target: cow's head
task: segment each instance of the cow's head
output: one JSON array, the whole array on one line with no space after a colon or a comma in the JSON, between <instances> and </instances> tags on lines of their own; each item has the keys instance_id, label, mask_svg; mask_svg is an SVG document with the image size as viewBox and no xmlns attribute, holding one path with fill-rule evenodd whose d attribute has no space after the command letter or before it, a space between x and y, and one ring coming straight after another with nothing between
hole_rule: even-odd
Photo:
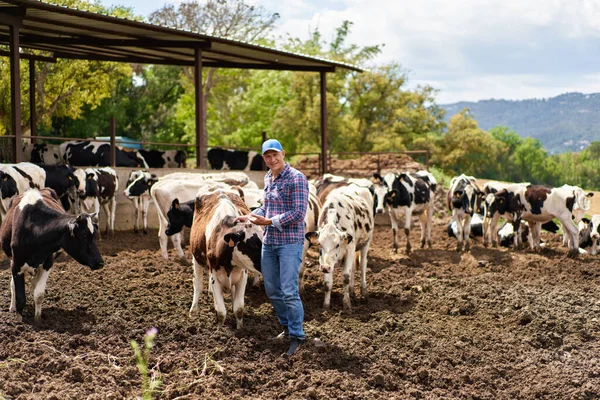
<instances>
[{"instance_id":1,"label":"cow's head","mask_svg":"<svg viewBox=\"0 0 600 400\"><path fill-rule=\"evenodd\" d=\"M10 175L0 170L0 190L2 198L3 199L11 198L18 193L17 183Z\"/></svg>"},{"instance_id":2,"label":"cow's head","mask_svg":"<svg viewBox=\"0 0 600 400\"><path fill-rule=\"evenodd\" d=\"M336 264L341 261L346 253L346 247L353 239L352 235L340 230L338 230L334 224L326 224L316 232L309 232L305 234L305 239L309 242L309 246L318 245L320 254L319 260L322 272L325 273L330 273Z\"/></svg>"},{"instance_id":3,"label":"cow's head","mask_svg":"<svg viewBox=\"0 0 600 400\"><path fill-rule=\"evenodd\" d=\"M62 246L68 254L72 256L75 260L81 264L89 266L93 271L104 267L104 262L97 246L98 226L93 221L96 215L83 213L71 219L68 223L68 231L65 235Z\"/></svg>"},{"instance_id":4,"label":"cow's head","mask_svg":"<svg viewBox=\"0 0 600 400\"><path fill-rule=\"evenodd\" d=\"M497 211L501 214L509 213L510 214L517 213L522 211L522 205L519 196L512 192L504 189L494 194L495 198L494 202L495 202Z\"/></svg>"},{"instance_id":5,"label":"cow's head","mask_svg":"<svg viewBox=\"0 0 600 400\"><path fill-rule=\"evenodd\" d=\"M226 246L232 250L232 264L249 270L261 272L261 258L263 234L263 230L258 226L248 222L243 222L234 223L235 216L228 216L222 223L229 227L223 231L223 239Z\"/></svg>"},{"instance_id":6,"label":"cow's head","mask_svg":"<svg viewBox=\"0 0 600 400\"><path fill-rule=\"evenodd\" d=\"M178 150L175 155L175 163L176 161L178 167L181 168L186 168L186 160L187 156L185 151L182 150Z\"/></svg>"},{"instance_id":7,"label":"cow's head","mask_svg":"<svg viewBox=\"0 0 600 400\"><path fill-rule=\"evenodd\" d=\"M139 171L132 171L129 176L124 193L125 196L131 199L134 197L140 196L151 189L152 185L158 181L157 176L146 171L141 170Z\"/></svg>"},{"instance_id":8,"label":"cow's head","mask_svg":"<svg viewBox=\"0 0 600 400\"><path fill-rule=\"evenodd\" d=\"M375 173L372 179L374 186L374 214L384 214L384 209L386 202L386 197L389 190L388 186L384 180L379 174Z\"/></svg>"},{"instance_id":9,"label":"cow's head","mask_svg":"<svg viewBox=\"0 0 600 400\"><path fill-rule=\"evenodd\" d=\"M466 214L472 215L476 212L480 212L482 196L484 195L471 184L465 181L465 185L460 185L456 188L452 194L452 204L453 208L458 209L463 209Z\"/></svg>"},{"instance_id":10,"label":"cow's head","mask_svg":"<svg viewBox=\"0 0 600 400\"><path fill-rule=\"evenodd\" d=\"M178 199L177 198L173 200L171 205L167 213L167 217L168 223L165 233L167 236L171 236L177 233L181 232L184 226L190 226L193 219L193 211L187 214L182 210ZM192 200L186 205L191 206L192 210L194 206L194 201Z\"/></svg>"},{"instance_id":11,"label":"cow's head","mask_svg":"<svg viewBox=\"0 0 600 400\"><path fill-rule=\"evenodd\" d=\"M483 204L484 212L484 216L488 218L492 218L497 211L498 213L498 206L497 208L496 198L494 193L489 193L484 199Z\"/></svg>"}]
</instances>

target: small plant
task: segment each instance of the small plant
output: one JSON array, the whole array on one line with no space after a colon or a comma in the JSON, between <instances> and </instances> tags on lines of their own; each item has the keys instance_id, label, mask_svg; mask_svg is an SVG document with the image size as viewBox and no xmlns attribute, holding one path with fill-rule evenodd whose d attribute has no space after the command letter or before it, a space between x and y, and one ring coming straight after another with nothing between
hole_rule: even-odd
<instances>
[{"instance_id":1,"label":"small plant","mask_svg":"<svg viewBox=\"0 0 600 400\"><path fill-rule=\"evenodd\" d=\"M152 376L149 378L149 370L148 366L150 350L154 345L154 340L158 332L157 328L151 328L146 333L144 337L144 347L142 350L138 343L133 339L130 343L135 354L137 366L142 376L142 400L151 400L155 391L163 384L158 373L152 369Z\"/></svg>"}]
</instances>

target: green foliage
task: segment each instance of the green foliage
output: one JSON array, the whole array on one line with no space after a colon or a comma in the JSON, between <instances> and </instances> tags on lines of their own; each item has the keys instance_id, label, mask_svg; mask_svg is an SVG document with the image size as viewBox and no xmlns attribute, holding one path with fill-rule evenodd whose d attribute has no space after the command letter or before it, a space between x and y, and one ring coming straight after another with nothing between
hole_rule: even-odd
<instances>
[{"instance_id":1,"label":"green foliage","mask_svg":"<svg viewBox=\"0 0 600 400\"><path fill-rule=\"evenodd\" d=\"M153 395L162 384L160 378L153 375L149 376L151 372L149 368L150 349L154 346L154 341L157 334L157 328L152 328L145 333L144 340L144 349L140 348L139 344L134 339L130 343L136 359L136 364L141 374L142 382L142 399L147 400L152 400Z\"/></svg>"}]
</instances>

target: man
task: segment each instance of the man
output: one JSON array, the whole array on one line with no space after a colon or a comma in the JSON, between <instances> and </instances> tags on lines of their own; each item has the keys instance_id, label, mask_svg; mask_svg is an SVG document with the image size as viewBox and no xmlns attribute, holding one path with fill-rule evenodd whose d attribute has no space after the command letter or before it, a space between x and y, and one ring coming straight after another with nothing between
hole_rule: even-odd
<instances>
[{"instance_id":1,"label":"man","mask_svg":"<svg viewBox=\"0 0 600 400\"><path fill-rule=\"evenodd\" d=\"M264 180L264 205L245 216L238 217L236 221L244 222L249 221L255 224L265 226L263 240L261 268L264 280L265 290L284 329L278 338L290 337L290 344L286 355L291 356L299 349L305 338L303 327L304 312L298 289L298 281L304 240L304 220L307 209L309 192L307 177L284 161L285 152L280 142L274 139L269 139L262 144L262 158L269 169Z\"/></svg>"}]
</instances>

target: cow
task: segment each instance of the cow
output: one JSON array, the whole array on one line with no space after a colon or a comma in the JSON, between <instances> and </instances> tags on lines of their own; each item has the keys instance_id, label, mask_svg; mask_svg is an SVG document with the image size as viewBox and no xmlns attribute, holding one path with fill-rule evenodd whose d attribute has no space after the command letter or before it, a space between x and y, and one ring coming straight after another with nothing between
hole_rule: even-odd
<instances>
[{"instance_id":1,"label":"cow","mask_svg":"<svg viewBox=\"0 0 600 400\"><path fill-rule=\"evenodd\" d=\"M452 213L452 221L456 222L457 252L463 251L463 241L465 251L470 251L470 238L471 220L474 213L480 211L481 201L483 193L477 185L474 177L462 174L452 179L450 183L450 188L448 192L446 201L448 210Z\"/></svg>"},{"instance_id":2,"label":"cow","mask_svg":"<svg viewBox=\"0 0 600 400\"><path fill-rule=\"evenodd\" d=\"M385 197L385 201L388 207L392 226L393 238L393 251L398 252L398 243L399 227L402 216L404 216L404 230L406 238L406 254L409 255L412 249L410 242L410 233L413 213L419 216L421 232L421 249L427 244L431 249L431 227L433 215L433 190L436 186L435 178L426 171L418 173L387 174L383 181L390 182L389 190Z\"/></svg>"},{"instance_id":3,"label":"cow","mask_svg":"<svg viewBox=\"0 0 600 400\"><path fill-rule=\"evenodd\" d=\"M52 188L39 189L31 189L15 197L0 227L0 238L3 252L11 259L11 297L10 312L17 312L22 316L26 301L24 273L33 274L35 312L34 321L40 323L42 302L45 294L46 283L53 263L55 253L62 249L74 258L78 263L89 266L93 271L103 267L104 262L96 244L98 229L92 220L93 216L85 213L75 216L65 213Z\"/></svg>"},{"instance_id":4,"label":"cow","mask_svg":"<svg viewBox=\"0 0 600 400\"><path fill-rule=\"evenodd\" d=\"M77 201L77 190L79 186L78 178L75 175L75 170L73 167L66 165L41 165L42 169L46 172L46 177L44 186L51 188L55 191L65 211L71 211L71 213L77 213L79 209L76 205Z\"/></svg>"},{"instance_id":5,"label":"cow","mask_svg":"<svg viewBox=\"0 0 600 400\"><path fill-rule=\"evenodd\" d=\"M600 240L600 214L593 214L591 219L583 218L579 223L579 249L585 249L590 248L589 253L593 255L598 255L598 243Z\"/></svg>"},{"instance_id":6,"label":"cow","mask_svg":"<svg viewBox=\"0 0 600 400\"><path fill-rule=\"evenodd\" d=\"M216 182L239 185L241 183L245 184L251 180L246 174L238 172L228 172L226 173L207 174L193 173L175 173L166 175L160 178L158 182L151 186L150 194L156 206L159 222L159 241L163 258L168 259L167 245L168 239L166 233L166 229L168 225L167 213L174 199L178 198L180 202L185 202L194 199L198 191L201 187L213 184ZM171 236L171 240L176 250L179 257L183 259L185 256L181 244L181 233L176 233Z\"/></svg>"},{"instance_id":7,"label":"cow","mask_svg":"<svg viewBox=\"0 0 600 400\"><path fill-rule=\"evenodd\" d=\"M577 227L572 220L572 212L574 204L579 201L575 193L571 190L564 188L549 188L537 185L530 185L525 188L520 185L512 185L495 194L498 210L501 214L508 213L514 215L513 225L519 226L521 219L529 222L533 241L533 250L540 251L540 234L541 224L556 218L561 222L562 228L569 236L569 250L568 257L575 258L579 254L578 245L579 241ZM520 249L521 245L520 235L515 235L516 242L515 247Z\"/></svg>"},{"instance_id":8,"label":"cow","mask_svg":"<svg viewBox=\"0 0 600 400\"><path fill-rule=\"evenodd\" d=\"M342 272L344 287L343 307L346 311L351 308L351 298L353 294L355 253L360 252L359 260L361 269L361 295L367 299L366 272L368 252L373 234L374 224L372 196L368 189L352 185L338 188L330 192L322 206L318 221L318 230L306 232L305 237L310 246L318 244L320 253L319 264L324 275L325 289L324 308L329 310L330 306L334 267L339 263L343 264Z\"/></svg>"},{"instance_id":9,"label":"cow","mask_svg":"<svg viewBox=\"0 0 600 400\"><path fill-rule=\"evenodd\" d=\"M110 166L110 144L101 142L84 140L86 141L71 141L60 144L61 157L67 163L74 166ZM139 152L135 151L126 151L116 146L115 153L115 163L117 167L138 167L149 168L146 162Z\"/></svg>"},{"instance_id":10,"label":"cow","mask_svg":"<svg viewBox=\"0 0 600 400\"><path fill-rule=\"evenodd\" d=\"M582 189L578 187L565 184L561 188L572 192L576 199L572 211L572 217L575 224L578 225L582 220L584 218L585 212L589 210L591 206L591 202L588 198L593 196L593 192L585 193ZM563 245L568 247L568 235L563 232Z\"/></svg>"},{"instance_id":11,"label":"cow","mask_svg":"<svg viewBox=\"0 0 600 400\"><path fill-rule=\"evenodd\" d=\"M0 164L0 191L1 195L0 208L0 217L4 218L10 206L10 202L13 196L21 194L32 188L36 188L40 189L44 187L46 178L46 172L40 167L28 162L23 162L16 164Z\"/></svg>"},{"instance_id":12,"label":"cow","mask_svg":"<svg viewBox=\"0 0 600 400\"><path fill-rule=\"evenodd\" d=\"M186 168L186 160L187 156L185 151L181 150L169 150L165 151L161 150L148 150L140 149L139 152L147 164L149 168Z\"/></svg>"},{"instance_id":13,"label":"cow","mask_svg":"<svg viewBox=\"0 0 600 400\"><path fill-rule=\"evenodd\" d=\"M222 170L228 170L259 171L263 170L263 162L261 154L254 151L249 151L231 150L220 148L211 148L207 153L207 158L210 165L211 169Z\"/></svg>"},{"instance_id":14,"label":"cow","mask_svg":"<svg viewBox=\"0 0 600 400\"><path fill-rule=\"evenodd\" d=\"M116 194L119 186L118 177L116 171L109 167L98 168L76 169L74 173L79 183L78 191L81 210L85 212L98 214L101 205L106 215L106 234L114 236L114 223L116 212Z\"/></svg>"},{"instance_id":15,"label":"cow","mask_svg":"<svg viewBox=\"0 0 600 400\"><path fill-rule=\"evenodd\" d=\"M213 292L214 305L218 323L223 323L226 316L226 309L223 297L223 289L229 289L232 294L233 311L236 319L236 326L239 330L243 325L244 297L248 271L259 274L261 270L261 256L263 232L261 227L248 223L234 223L236 217L249 214L250 210L239 196L232 190L218 190L201 195L195 198L194 216L190 235L190 239L194 272L194 294L190 313L195 312L198 308L197 304L203 288L203 269L207 269Z\"/></svg>"},{"instance_id":16,"label":"cow","mask_svg":"<svg viewBox=\"0 0 600 400\"><path fill-rule=\"evenodd\" d=\"M22 160L25 162L31 162L40 165L54 165L63 164L60 149L60 145L46 144L26 144L23 148L23 155Z\"/></svg>"},{"instance_id":17,"label":"cow","mask_svg":"<svg viewBox=\"0 0 600 400\"><path fill-rule=\"evenodd\" d=\"M158 178L156 175L144 170L135 170L130 172L124 192L124 195L133 202L134 208L134 233L138 233L139 219L141 215L143 222L143 233L147 235L147 220L148 210L151 198L150 195L150 189L154 183L158 182Z\"/></svg>"}]
</instances>

